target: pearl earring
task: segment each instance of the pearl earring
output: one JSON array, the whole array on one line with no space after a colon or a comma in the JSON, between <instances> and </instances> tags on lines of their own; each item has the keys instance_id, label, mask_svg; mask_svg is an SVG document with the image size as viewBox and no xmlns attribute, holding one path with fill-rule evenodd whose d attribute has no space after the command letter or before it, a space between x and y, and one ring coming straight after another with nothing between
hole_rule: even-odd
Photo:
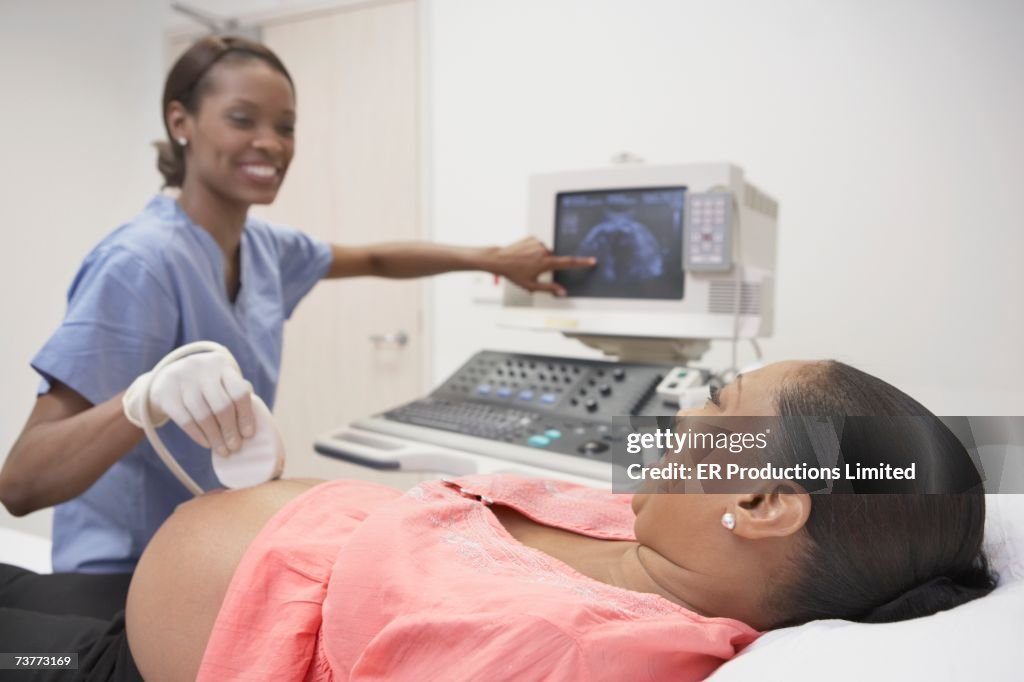
<instances>
[{"instance_id":1,"label":"pearl earring","mask_svg":"<svg viewBox=\"0 0 1024 682\"><path fill-rule=\"evenodd\" d=\"M183 137L179 137L175 140L179 145L183 147L187 146L188 142L187 138Z\"/></svg>"},{"instance_id":2,"label":"pearl earring","mask_svg":"<svg viewBox=\"0 0 1024 682\"><path fill-rule=\"evenodd\" d=\"M721 521L722 525L728 530L731 531L735 528L736 524L736 518L734 514L729 512L727 512L722 515Z\"/></svg>"}]
</instances>

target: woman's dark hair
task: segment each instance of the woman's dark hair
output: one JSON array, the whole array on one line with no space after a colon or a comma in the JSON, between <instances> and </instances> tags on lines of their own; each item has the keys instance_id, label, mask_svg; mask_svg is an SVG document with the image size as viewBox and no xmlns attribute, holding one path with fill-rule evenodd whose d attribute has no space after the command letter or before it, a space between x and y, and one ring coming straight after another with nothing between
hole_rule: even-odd
<instances>
[{"instance_id":1,"label":"woman's dark hair","mask_svg":"<svg viewBox=\"0 0 1024 682\"><path fill-rule=\"evenodd\" d=\"M981 547L985 518L985 496L977 485L970 490L956 494L812 494L812 508L804 529L805 533L795 581L778 594L774 607L783 619L780 625L791 625L821 618L841 618L865 622L888 622L914 618L945 610L989 593L997 583ZM779 416L879 417L863 421L865 433L843 438L842 456L871 460L874 453L857 451L879 446L878 430L908 417L925 417L938 424L938 420L917 401L884 381L839 362L827 361L805 366L794 383L783 387L777 398ZM900 428L898 435L903 451L925 452L941 461L966 461L966 448L945 428Z\"/></svg>"},{"instance_id":2,"label":"woman's dark hair","mask_svg":"<svg viewBox=\"0 0 1024 682\"><path fill-rule=\"evenodd\" d=\"M171 102L178 101L193 115L198 112L200 102L210 83L209 74L215 64L232 60L260 60L283 75L290 83L294 93L294 83L284 64L270 49L259 43L239 37L223 36L210 36L200 40L190 47L175 63L167 76L162 101L162 112L168 140L156 143L158 154L157 167L163 177L165 187L180 187L185 177L184 148L174 139L167 125L166 114Z\"/></svg>"}]
</instances>

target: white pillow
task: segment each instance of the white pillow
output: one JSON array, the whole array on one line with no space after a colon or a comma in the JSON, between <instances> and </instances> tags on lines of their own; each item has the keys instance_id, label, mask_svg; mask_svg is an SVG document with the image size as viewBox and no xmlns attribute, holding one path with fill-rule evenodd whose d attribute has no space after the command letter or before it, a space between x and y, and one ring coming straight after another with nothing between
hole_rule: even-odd
<instances>
[{"instance_id":1,"label":"white pillow","mask_svg":"<svg viewBox=\"0 0 1024 682\"><path fill-rule=\"evenodd\" d=\"M869 679L990 680L1019 680L1024 667L1024 495L987 495L986 548L995 571L1000 575L999 587L988 596L932 616L889 624L863 624L837 620L820 621L767 633L736 658L719 668L710 678L715 682L749 682L753 678L840 682Z\"/></svg>"},{"instance_id":2,"label":"white pillow","mask_svg":"<svg viewBox=\"0 0 1024 682\"><path fill-rule=\"evenodd\" d=\"M1024 494L986 495L986 523L985 548L993 568L999 575L999 584L1003 586L1024 581Z\"/></svg>"}]
</instances>

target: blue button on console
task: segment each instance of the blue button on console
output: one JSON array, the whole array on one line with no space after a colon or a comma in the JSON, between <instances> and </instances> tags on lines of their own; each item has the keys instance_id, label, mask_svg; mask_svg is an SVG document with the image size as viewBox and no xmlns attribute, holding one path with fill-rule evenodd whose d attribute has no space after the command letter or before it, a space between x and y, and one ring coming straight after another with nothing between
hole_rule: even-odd
<instances>
[{"instance_id":1,"label":"blue button on console","mask_svg":"<svg viewBox=\"0 0 1024 682\"><path fill-rule=\"evenodd\" d=\"M534 395L533 391L529 390L524 390L519 393L519 399L525 401L531 401Z\"/></svg>"},{"instance_id":2,"label":"blue button on console","mask_svg":"<svg viewBox=\"0 0 1024 682\"><path fill-rule=\"evenodd\" d=\"M506 398L510 396L512 392L510 388L506 387L501 387L497 389L496 393L499 397Z\"/></svg>"},{"instance_id":3,"label":"blue button on console","mask_svg":"<svg viewBox=\"0 0 1024 682\"><path fill-rule=\"evenodd\" d=\"M556 398L555 394L549 393L542 394L540 399L542 403L547 404L553 404L556 402Z\"/></svg>"},{"instance_id":4,"label":"blue button on console","mask_svg":"<svg viewBox=\"0 0 1024 682\"><path fill-rule=\"evenodd\" d=\"M560 431L556 429L549 429L544 432L544 436L550 439L559 439L562 435Z\"/></svg>"},{"instance_id":5,"label":"blue button on console","mask_svg":"<svg viewBox=\"0 0 1024 682\"><path fill-rule=\"evenodd\" d=\"M482 384L477 387L477 393L480 395L487 395L491 393L492 387L488 384Z\"/></svg>"},{"instance_id":6,"label":"blue button on console","mask_svg":"<svg viewBox=\"0 0 1024 682\"><path fill-rule=\"evenodd\" d=\"M550 439L546 436L537 434L530 436L528 440L528 444L535 447L545 447L550 444Z\"/></svg>"}]
</instances>

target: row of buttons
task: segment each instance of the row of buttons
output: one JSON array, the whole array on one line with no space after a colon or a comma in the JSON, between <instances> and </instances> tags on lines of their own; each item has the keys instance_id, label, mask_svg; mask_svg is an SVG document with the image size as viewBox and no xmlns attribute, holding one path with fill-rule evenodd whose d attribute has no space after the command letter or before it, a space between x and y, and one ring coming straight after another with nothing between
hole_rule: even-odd
<instances>
[{"instance_id":1,"label":"row of buttons","mask_svg":"<svg viewBox=\"0 0 1024 682\"><path fill-rule=\"evenodd\" d=\"M724 210L727 202L725 197L703 197L691 199L691 209L694 211Z\"/></svg>"},{"instance_id":2,"label":"row of buttons","mask_svg":"<svg viewBox=\"0 0 1024 682\"><path fill-rule=\"evenodd\" d=\"M620 367L616 367L607 372L603 367L595 370L593 375L600 378L608 375L612 376L617 381L621 381L625 379L626 375L626 370ZM512 376L518 373L525 375L524 371L513 368L508 370L498 369L494 372L502 376L507 375ZM552 379L557 381L556 372L550 369L552 366L548 365ZM574 365L571 369L574 374L580 374L580 368ZM568 372L565 366L561 366L561 373L567 374ZM537 375L542 379L547 376L542 372Z\"/></svg>"},{"instance_id":3,"label":"row of buttons","mask_svg":"<svg viewBox=\"0 0 1024 682\"><path fill-rule=\"evenodd\" d=\"M552 441L560 438L562 434L558 430L550 429L541 434L536 434L529 437L527 441L530 446L537 447L545 447L551 444ZM591 455L597 455L608 450L610 446L605 442L598 440L591 440L583 443L577 447L577 451L582 454Z\"/></svg>"},{"instance_id":4,"label":"row of buttons","mask_svg":"<svg viewBox=\"0 0 1024 682\"><path fill-rule=\"evenodd\" d=\"M493 394L498 397L503 398L510 398L513 394L513 390L507 386L502 386L495 389L489 384L482 384L477 387L477 395L486 396ZM553 393L541 393L539 397L541 403L549 405L554 404L557 400L557 396ZM535 394L533 390L523 390L518 393L518 399L525 402L533 401Z\"/></svg>"},{"instance_id":5,"label":"row of buttons","mask_svg":"<svg viewBox=\"0 0 1024 682\"><path fill-rule=\"evenodd\" d=\"M567 384L571 384L575 379L567 375L560 377L553 374L549 377L546 373L540 372L535 376L538 381L550 381L555 382L562 381ZM494 373L499 377L505 377L514 378L518 377L524 379L529 378L529 373L525 371L516 372L515 370L511 370L506 373L503 369L499 369Z\"/></svg>"},{"instance_id":6,"label":"row of buttons","mask_svg":"<svg viewBox=\"0 0 1024 682\"><path fill-rule=\"evenodd\" d=\"M723 208L715 211L700 211L694 210L691 214L691 218L693 222L708 221L721 221L725 219L725 212Z\"/></svg>"},{"instance_id":7,"label":"row of buttons","mask_svg":"<svg viewBox=\"0 0 1024 682\"><path fill-rule=\"evenodd\" d=\"M561 438L562 434L558 429L548 429L542 434L535 434L530 436L527 440L528 444L535 447L545 447L551 443L551 441Z\"/></svg>"},{"instance_id":8,"label":"row of buttons","mask_svg":"<svg viewBox=\"0 0 1024 682\"><path fill-rule=\"evenodd\" d=\"M508 367L515 367L533 369L537 368L538 363L531 361L517 360L507 359L503 364ZM558 365L551 363L541 363L550 371L554 371L557 369L563 372L573 371L575 374L580 372L579 366L562 364Z\"/></svg>"}]
</instances>

